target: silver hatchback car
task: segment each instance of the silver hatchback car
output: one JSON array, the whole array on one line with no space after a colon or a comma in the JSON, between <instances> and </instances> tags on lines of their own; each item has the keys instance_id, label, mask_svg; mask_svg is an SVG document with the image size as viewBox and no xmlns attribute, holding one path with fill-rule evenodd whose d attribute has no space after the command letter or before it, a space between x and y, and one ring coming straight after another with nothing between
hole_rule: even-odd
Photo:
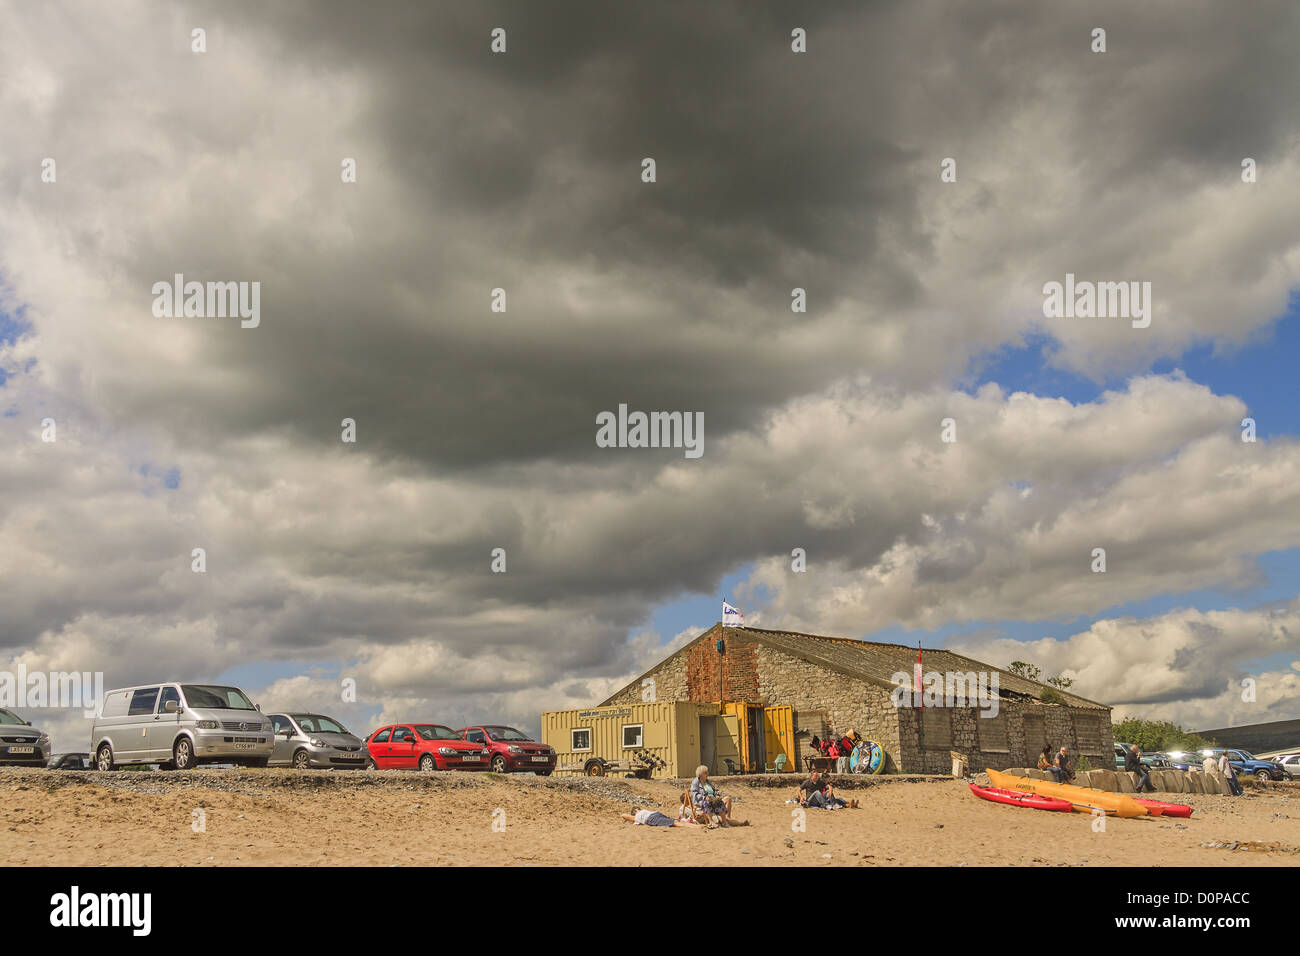
<instances>
[{"instance_id":1,"label":"silver hatchback car","mask_svg":"<svg viewBox=\"0 0 1300 956\"><path fill-rule=\"evenodd\" d=\"M270 715L275 743L269 766L291 766L295 768L365 769L368 754L361 740L334 718L322 714L290 712Z\"/></svg>"},{"instance_id":2,"label":"silver hatchback car","mask_svg":"<svg viewBox=\"0 0 1300 956\"><path fill-rule=\"evenodd\" d=\"M270 722L239 688L223 685L161 683L114 690L104 695L103 704L92 725L91 746L97 770L111 770L121 765L155 763L172 769L187 770L201 763L230 763L265 768L274 748Z\"/></svg>"},{"instance_id":3,"label":"silver hatchback car","mask_svg":"<svg viewBox=\"0 0 1300 956\"><path fill-rule=\"evenodd\" d=\"M36 728L13 712L0 707L0 764L17 764L43 767L50 755L51 744L48 734Z\"/></svg>"}]
</instances>

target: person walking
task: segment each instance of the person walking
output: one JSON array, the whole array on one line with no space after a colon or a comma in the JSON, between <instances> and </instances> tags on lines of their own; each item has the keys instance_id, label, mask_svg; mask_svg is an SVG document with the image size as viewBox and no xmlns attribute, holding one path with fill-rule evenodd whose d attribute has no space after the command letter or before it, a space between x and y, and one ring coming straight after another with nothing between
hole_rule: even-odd
<instances>
[{"instance_id":1,"label":"person walking","mask_svg":"<svg viewBox=\"0 0 1300 956\"><path fill-rule=\"evenodd\" d=\"M1244 791L1239 782L1227 752L1224 750L1219 759L1219 769L1228 782L1231 793L1234 797L1242 795Z\"/></svg>"}]
</instances>

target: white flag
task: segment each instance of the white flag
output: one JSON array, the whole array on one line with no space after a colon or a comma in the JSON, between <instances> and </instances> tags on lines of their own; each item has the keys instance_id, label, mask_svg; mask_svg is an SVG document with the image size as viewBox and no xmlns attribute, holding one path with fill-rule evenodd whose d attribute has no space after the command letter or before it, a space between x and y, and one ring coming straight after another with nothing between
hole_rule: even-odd
<instances>
[{"instance_id":1,"label":"white flag","mask_svg":"<svg viewBox=\"0 0 1300 956\"><path fill-rule=\"evenodd\" d=\"M738 609L730 605L724 600L722 603L722 622L724 626L744 626L744 620L743 613Z\"/></svg>"}]
</instances>

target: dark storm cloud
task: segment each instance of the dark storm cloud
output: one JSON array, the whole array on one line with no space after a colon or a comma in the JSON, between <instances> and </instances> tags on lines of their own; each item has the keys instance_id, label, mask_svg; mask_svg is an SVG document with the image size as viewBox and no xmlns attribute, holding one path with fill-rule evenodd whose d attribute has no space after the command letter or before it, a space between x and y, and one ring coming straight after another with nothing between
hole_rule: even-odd
<instances>
[{"instance_id":1,"label":"dark storm cloud","mask_svg":"<svg viewBox=\"0 0 1300 956\"><path fill-rule=\"evenodd\" d=\"M644 660L622 646L659 600L715 588L724 574L756 561L775 616L796 627L862 633L879 626L1083 612L1188 586L1242 581L1258 551L1294 545L1292 526L1250 508L1251 494L1286 503L1292 446L1263 444L1234 494L1227 433L1245 409L1183 380L1145 380L1091 405L949 390L971 358L1040 330L1058 338L1060 363L1108 379L1206 339L1237 340L1270 321L1294 283L1300 191L1294 102L1296 7L1277 1L1241 11L1214 3L1056 5L1025 3L509 3L197 5L79 12L88 29L69 33L63 11L29 6L0 39L12 80L0 87L0 117L32 154L0 157L0 236L30 309L40 373L11 385L29 416L49 405L71 427L57 448L27 449L28 427L0 421L21 451L0 476L15 493L0 502L0 644L100 659L141 678L162 662L365 657L377 687L506 685L536 693L577 678L625 676ZM1166 310L1145 338L1104 323L1043 324L1040 285L1071 270L1154 280ZM618 406L705 413L705 457L595 448L595 414ZM262 325L151 316L151 285L180 271L189 279L261 281ZM1134 572L1082 587L1075 574L1100 528L1119 540L1140 524L1142 541L1112 545ZM183 468L182 488L155 497L125 478L144 456ZM957 410L963 439L953 450L936 445L938 421ZM45 151L61 158L57 189L32 178ZM1175 479L1186 500L1212 499L1193 522L1162 483ZM188 552L201 544L211 555L207 578L189 573ZM788 555L807 547L813 571L791 577ZM1260 160L1260 184L1240 184L1239 160ZM1108 53L1087 51L1092 26L1108 29ZM508 550L509 574L488 572L492 547ZM192 27L208 28L208 53L188 52ZM959 182L940 184L939 161L958 158ZM809 314L790 313L793 286L808 289ZM489 30L508 30L509 53L489 52ZM359 182L339 182L341 158L357 158ZM789 52L794 26L808 30L809 54ZM357 419L358 444L339 443L342 418ZM489 312L489 291L507 289L509 312ZM658 183L639 182L644 156L658 160Z\"/></svg>"},{"instance_id":2,"label":"dark storm cloud","mask_svg":"<svg viewBox=\"0 0 1300 956\"><path fill-rule=\"evenodd\" d=\"M247 387L202 395L203 420L186 415L188 402L140 383L125 408L165 404L181 425L234 434L286 427L308 441L331 442L344 414L362 421L367 447L448 467L593 455L594 414L624 401L633 407L705 410L711 437L751 425L766 409L839 376L861 370L904 381L955 370L985 334L936 298L936 289L962 276L940 270L921 198L936 191L938 159L957 152L973 180L997 164L1034 165L1034 130L998 128L1034 102L1057 119L1074 165L1046 175L1086 180L1099 196L1119 178L1166 193L1189 174L1233 176L1243 148L1265 162L1297 132L1293 115L1268 108L1276 89L1295 87L1297 64L1277 43L1297 15L1283 3L1256 7L1248 28L1234 12L1172 4L1082 10L1007 3L955 10L950 5L620 4L428 4L361 15L351 5L278 5L270 10L209 8L226 40L266 45L295 69L353 78L364 103L346 138L293 143L306 180L301 221L239 222L258 198L255 179L201 195L192 218L128 248L138 281L183 269L264 277L267 321L256 335L211 334L203 358L245 378ZM1059 220L1061 272L1077 263L1122 269L1129 250L1086 219L1080 231ZM972 269L1016 279L1015 245L1038 240L1008 218L1006 233L970 236ZM902 329L908 358L876 351L892 312L936 308L934 329ZM792 355L787 337L797 323L814 329L838 303L852 318ZM335 182L338 157L356 154L362 171L353 196ZM322 244L310 233L312 218L345 224L351 240ZM1110 53L1087 53L1088 30L1098 22L1109 29ZM792 316L788 298L795 285L810 290L811 315ZM1029 202L1042 203L1057 193L1050 181L1022 181ZM791 55L788 32L795 24L809 30L811 54ZM488 291L501 285L511 298L507 316L488 312ZM508 30L509 53L492 55L487 36L496 25ZM223 148L237 151L261 124L232 128ZM657 159L659 183L637 180L642 156ZM968 311L982 316L1001 307L976 290ZM591 278L568 296L553 283L567 273ZM1014 218L1021 202L983 189L986 197ZM1001 156L970 152L983 134L1002 144ZM274 123L280 108L273 90L255 110Z\"/></svg>"}]
</instances>

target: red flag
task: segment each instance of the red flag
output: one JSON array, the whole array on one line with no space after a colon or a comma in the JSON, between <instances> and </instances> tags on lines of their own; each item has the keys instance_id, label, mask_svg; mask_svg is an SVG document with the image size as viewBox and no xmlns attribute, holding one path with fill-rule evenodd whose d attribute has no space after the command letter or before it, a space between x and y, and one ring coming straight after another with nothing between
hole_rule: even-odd
<instances>
[{"instance_id":1,"label":"red flag","mask_svg":"<svg viewBox=\"0 0 1300 956\"><path fill-rule=\"evenodd\" d=\"M918 706L924 708L922 691L923 681L922 652L920 641L918 643L918 651L917 662L915 667L914 684L914 689Z\"/></svg>"}]
</instances>

